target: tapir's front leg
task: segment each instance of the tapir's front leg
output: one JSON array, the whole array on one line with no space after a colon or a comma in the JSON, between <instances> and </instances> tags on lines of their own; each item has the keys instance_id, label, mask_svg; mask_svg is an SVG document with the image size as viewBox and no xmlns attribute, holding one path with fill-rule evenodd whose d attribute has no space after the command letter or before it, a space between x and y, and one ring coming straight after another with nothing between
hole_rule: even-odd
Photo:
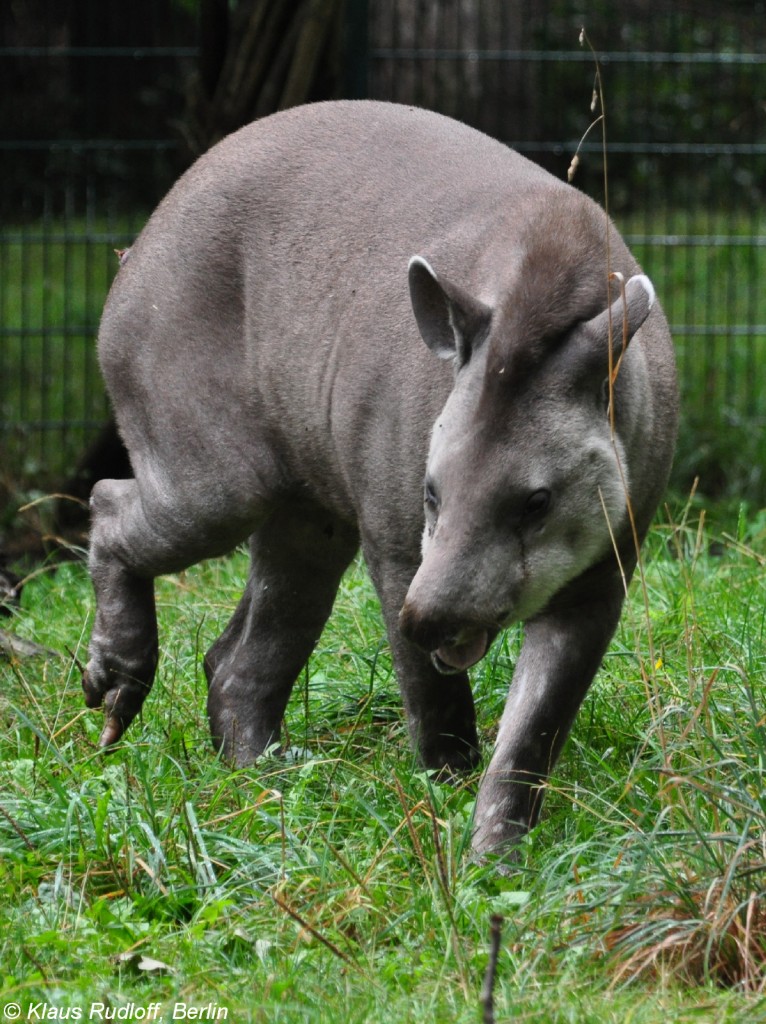
<instances>
[{"instance_id":1,"label":"tapir's front leg","mask_svg":"<svg viewBox=\"0 0 766 1024\"><path fill-rule=\"evenodd\" d=\"M535 824L541 804L541 787L558 758L574 719L597 670L618 622L623 598L622 581L607 578L597 599L561 604L527 623L524 642L500 725L493 755L483 778L477 799L473 847L476 855L507 850Z\"/></svg>"},{"instance_id":2,"label":"tapir's front leg","mask_svg":"<svg viewBox=\"0 0 766 1024\"><path fill-rule=\"evenodd\" d=\"M479 749L474 702L467 672L444 675L434 667L430 655L405 638L399 628L399 614L406 594L417 567L417 562L408 563L380 557L368 541L364 546L366 561L380 598L389 638L394 665L405 708L411 743L423 767L449 773L463 771L474 767L479 761Z\"/></svg>"}]
</instances>

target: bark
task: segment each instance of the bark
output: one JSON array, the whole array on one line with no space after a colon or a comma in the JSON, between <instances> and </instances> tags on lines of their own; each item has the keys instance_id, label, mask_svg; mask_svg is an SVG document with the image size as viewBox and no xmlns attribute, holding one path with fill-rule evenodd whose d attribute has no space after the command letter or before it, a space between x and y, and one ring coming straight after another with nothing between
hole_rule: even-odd
<instances>
[{"instance_id":1,"label":"bark","mask_svg":"<svg viewBox=\"0 0 766 1024\"><path fill-rule=\"evenodd\" d=\"M201 10L200 62L197 72L189 85L186 116L181 127L190 157L195 157L235 129L255 118L315 99L329 98L340 93L339 72L335 58L338 38L343 29L344 0L241 0L231 13L223 0L204 0Z\"/></svg>"}]
</instances>

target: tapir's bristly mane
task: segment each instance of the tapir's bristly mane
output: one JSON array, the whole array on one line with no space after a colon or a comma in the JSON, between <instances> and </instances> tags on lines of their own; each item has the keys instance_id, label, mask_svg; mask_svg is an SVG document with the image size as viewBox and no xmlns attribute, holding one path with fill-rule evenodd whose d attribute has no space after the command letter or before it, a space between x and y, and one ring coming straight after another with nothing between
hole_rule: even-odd
<instances>
[{"instance_id":1,"label":"tapir's bristly mane","mask_svg":"<svg viewBox=\"0 0 766 1024\"><path fill-rule=\"evenodd\" d=\"M501 314L506 329L492 336L488 358L488 374L497 374L502 367L507 381L515 381L548 358L565 339L568 332L577 324L590 319L608 307L608 274L604 252L605 214L591 201L571 188L563 188L546 198L522 229L518 243L521 255L514 285L503 298ZM623 245L616 240L614 248L628 277L637 266Z\"/></svg>"}]
</instances>

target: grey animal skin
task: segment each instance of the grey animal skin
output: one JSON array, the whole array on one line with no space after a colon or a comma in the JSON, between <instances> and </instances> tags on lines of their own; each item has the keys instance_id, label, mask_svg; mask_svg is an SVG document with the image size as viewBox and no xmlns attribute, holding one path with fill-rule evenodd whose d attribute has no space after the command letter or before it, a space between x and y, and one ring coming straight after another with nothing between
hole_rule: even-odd
<instances>
[{"instance_id":1,"label":"grey animal skin","mask_svg":"<svg viewBox=\"0 0 766 1024\"><path fill-rule=\"evenodd\" d=\"M106 304L99 339L100 362L136 479L100 482L93 490L90 565L98 608L83 685L88 705L106 707L102 745L116 742L139 711L152 684L158 652L152 578L223 553L249 536L253 566L242 598L225 632L207 653L208 710L214 744L237 765L249 764L276 741L292 685L321 634L341 577L360 544L381 603L413 743L424 766L451 772L476 766L480 750L468 668L483 657L496 634L513 621L525 621L525 636L497 739L476 800L475 853L503 852L536 821L540 792L614 632L638 550L667 481L676 432L677 396L671 338L654 290L603 211L588 198L497 142L443 116L403 106L362 101L318 104L290 110L245 127L205 154L166 196L123 262Z\"/></svg>"}]
</instances>

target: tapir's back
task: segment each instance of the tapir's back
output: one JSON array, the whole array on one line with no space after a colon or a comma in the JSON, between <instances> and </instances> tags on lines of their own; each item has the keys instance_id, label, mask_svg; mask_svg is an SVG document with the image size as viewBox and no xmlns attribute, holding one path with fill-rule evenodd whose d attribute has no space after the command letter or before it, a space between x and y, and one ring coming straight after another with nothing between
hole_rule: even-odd
<instances>
[{"instance_id":1,"label":"tapir's back","mask_svg":"<svg viewBox=\"0 0 766 1024\"><path fill-rule=\"evenodd\" d=\"M505 252L510 257L523 203L544 203L545 192L571 190L527 160L492 139L453 120L420 109L376 102L348 101L295 108L252 123L218 143L183 176L159 206L129 256L131 265L140 258L144 277L150 276L158 291L167 281L166 295L183 286L192 294L200 284L209 288L219 267L227 268L232 289L249 283L239 276L269 268L259 287L297 284L302 270L304 288L321 290L351 268L370 268L400 282L409 258L423 243L442 248L456 266L443 268L478 278L485 292L500 269L481 257L483 245L496 250L496 238L506 232ZM480 258L480 267L457 262L471 250ZM401 287L402 304L406 306L406 287Z\"/></svg>"}]
</instances>

